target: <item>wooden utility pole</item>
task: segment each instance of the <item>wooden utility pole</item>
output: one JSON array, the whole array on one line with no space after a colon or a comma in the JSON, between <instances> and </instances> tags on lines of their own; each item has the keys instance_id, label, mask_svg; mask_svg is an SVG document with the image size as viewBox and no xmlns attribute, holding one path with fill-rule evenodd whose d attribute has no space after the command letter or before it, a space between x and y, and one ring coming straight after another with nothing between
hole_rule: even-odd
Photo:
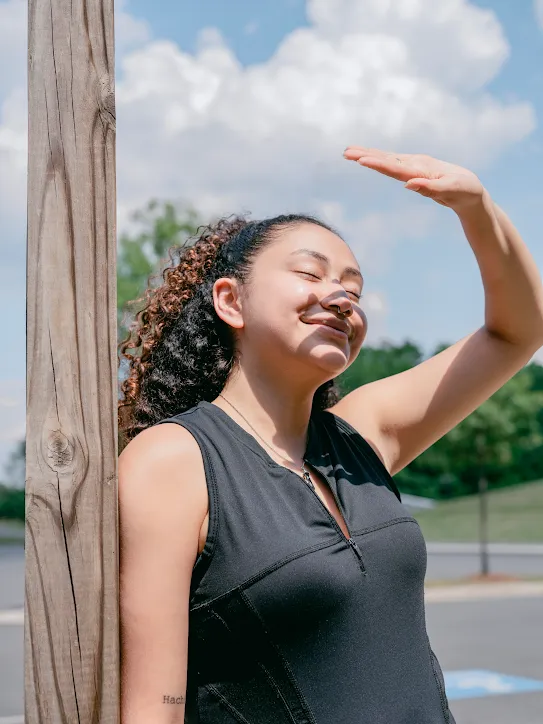
<instances>
[{"instance_id":1,"label":"wooden utility pole","mask_svg":"<svg viewBox=\"0 0 543 724\"><path fill-rule=\"evenodd\" d=\"M116 273L116 233L114 55L113 0L29 0L28 70L29 102L27 284L27 358L25 592L25 724L119 724L119 645L118 602Z\"/></svg>"}]
</instances>

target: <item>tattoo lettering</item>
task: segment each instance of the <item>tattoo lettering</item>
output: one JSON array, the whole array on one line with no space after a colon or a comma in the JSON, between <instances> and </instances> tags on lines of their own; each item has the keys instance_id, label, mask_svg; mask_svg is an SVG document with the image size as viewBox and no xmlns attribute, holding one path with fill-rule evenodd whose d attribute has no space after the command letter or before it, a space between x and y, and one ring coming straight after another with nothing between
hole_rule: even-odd
<instances>
[{"instance_id":1,"label":"tattoo lettering","mask_svg":"<svg viewBox=\"0 0 543 724\"><path fill-rule=\"evenodd\" d=\"M163 698L163 703L170 704L181 704L185 701L183 696L179 696L177 697L168 695L164 695Z\"/></svg>"}]
</instances>

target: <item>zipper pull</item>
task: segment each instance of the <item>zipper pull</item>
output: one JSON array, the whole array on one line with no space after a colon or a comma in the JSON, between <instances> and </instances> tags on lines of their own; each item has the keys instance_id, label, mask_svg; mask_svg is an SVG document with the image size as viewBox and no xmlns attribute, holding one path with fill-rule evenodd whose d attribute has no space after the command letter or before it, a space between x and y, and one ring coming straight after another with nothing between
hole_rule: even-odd
<instances>
[{"instance_id":1,"label":"zipper pull","mask_svg":"<svg viewBox=\"0 0 543 724\"><path fill-rule=\"evenodd\" d=\"M357 545L356 541L352 538L348 538L347 540L352 549L355 553L359 560L361 569L366 576L366 572L367 573L362 556L361 552Z\"/></svg>"},{"instance_id":2,"label":"zipper pull","mask_svg":"<svg viewBox=\"0 0 543 724\"><path fill-rule=\"evenodd\" d=\"M310 476L307 470L306 471L304 467L303 472L303 479L306 484L311 488L314 490L315 488Z\"/></svg>"},{"instance_id":3,"label":"zipper pull","mask_svg":"<svg viewBox=\"0 0 543 724\"><path fill-rule=\"evenodd\" d=\"M361 553L356 543L353 538L348 538L348 542L351 546L356 554L361 561L362 559Z\"/></svg>"}]
</instances>

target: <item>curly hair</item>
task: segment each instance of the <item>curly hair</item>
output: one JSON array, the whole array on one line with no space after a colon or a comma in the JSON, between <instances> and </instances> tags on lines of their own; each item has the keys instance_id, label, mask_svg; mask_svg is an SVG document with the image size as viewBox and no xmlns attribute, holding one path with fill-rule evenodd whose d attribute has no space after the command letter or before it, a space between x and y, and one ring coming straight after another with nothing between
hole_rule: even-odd
<instances>
[{"instance_id":1,"label":"curly hair","mask_svg":"<svg viewBox=\"0 0 543 724\"><path fill-rule=\"evenodd\" d=\"M240 215L221 218L216 223L198 228L195 242L169 248L168 254L173 266L166 267L161 274L164 283L155 288L148 288L137 301L145 301L145 306L137 313L126 338L119 344L119 365L122 357L128 360L129 374L120 386L124 398L118 402L119 451L142 430L196 405L200 400L213 401L223 389L231 372L238 361L234 332L217 314L213 302L213 287L216 280L224 276L234 277L242 284L246 284L255 259L261 249L278 237L280 230L305 223L313 223L336 233L334 229L313 216L302 214L287 214L252 222ZM323 410L335 404L341 397L341 391L332 378L321 385L314 394L312 410ZM126 349L140 349L140 354L127 354ZM179 263L174 263L173 252L179 253Z\"/></svg>"}]
</instances>

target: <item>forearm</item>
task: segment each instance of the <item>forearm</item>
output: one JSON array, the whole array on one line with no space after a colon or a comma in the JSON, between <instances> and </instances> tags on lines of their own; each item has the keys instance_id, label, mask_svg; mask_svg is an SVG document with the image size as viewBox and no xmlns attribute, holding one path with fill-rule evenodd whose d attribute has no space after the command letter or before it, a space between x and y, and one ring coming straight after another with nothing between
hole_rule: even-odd
<instances>
[{"instance_id":1,"label":"forearm","mask_svg":"<svg viewBox=\"0 0 543 724\"><path fill-rule=\"evenodd\" d=\"M505 213L490 197L485 189L481 205L457 213L479 265L485 293L485 325L489 332L515 344L533 345L535 350L543 344L543 286L541 276L532 256L517 230Z\"/></svg>"}]
</instances>

